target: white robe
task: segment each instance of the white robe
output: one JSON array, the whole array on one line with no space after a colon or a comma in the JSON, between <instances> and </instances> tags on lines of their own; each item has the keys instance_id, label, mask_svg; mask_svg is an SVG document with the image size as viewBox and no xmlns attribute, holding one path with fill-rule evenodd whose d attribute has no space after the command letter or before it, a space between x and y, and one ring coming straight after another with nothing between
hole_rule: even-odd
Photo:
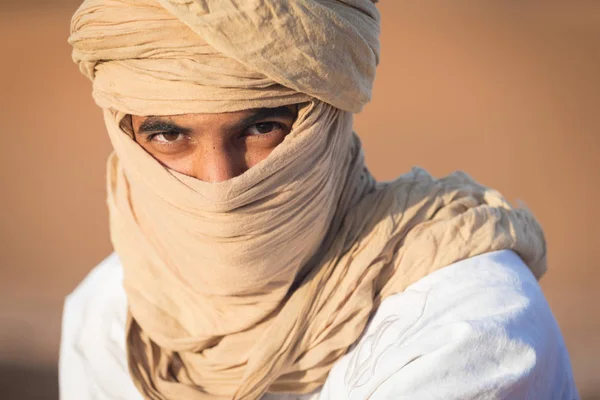
<instances>
[{"instance_id":1,"label":"white robe","mask_svg":"<svg viewBox=\"0 0 600 400\"><path fill-rule=\"evenodd\" d=\"M364 334L350 351L335 364L322 389L310 395L266 395L262 400L413 399L541 399L579 400L566 347L556 322L537 282L518 256L511 251L497 251L468 259L438 270L410 286L403 292L385 299L370 321ZM118 257L113 254L95 268L66 300L64 308L59 370L61 400L142 400L128 374L124 336L127 302L122 286L122 270Z\"/></svg>"}]
</instances>

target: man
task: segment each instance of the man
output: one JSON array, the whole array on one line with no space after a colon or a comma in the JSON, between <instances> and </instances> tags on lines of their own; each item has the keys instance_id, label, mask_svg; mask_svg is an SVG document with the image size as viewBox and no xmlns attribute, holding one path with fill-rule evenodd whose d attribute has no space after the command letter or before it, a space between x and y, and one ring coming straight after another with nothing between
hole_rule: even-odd
<instances>
[{"instance_id":1,"label":"man","mask_svg":"<svg viewBox=\"0 0 600 400\"><path fill-rule=\"evenodd\" d=\"M344 399L433 398L456 399L496 398L577 399L567 352L559 331L535 279L545 271L546 248L541 228L527 210L512 209L500 195L457 173L437 181L418 168L392 182L376 183L364 165L360 142L352 130L352 116L368 102L379 55L379 12L368 0L323 1L277 1L87 0L73 17L70 41L80 70L93 81L94 97L104 113L107 129L115 151L108 162L108 197L111 237L116 253L98 266L66 302L61 353L61 396L66 399L250 399L269 398Z\"/></svg>"}]
</instances>

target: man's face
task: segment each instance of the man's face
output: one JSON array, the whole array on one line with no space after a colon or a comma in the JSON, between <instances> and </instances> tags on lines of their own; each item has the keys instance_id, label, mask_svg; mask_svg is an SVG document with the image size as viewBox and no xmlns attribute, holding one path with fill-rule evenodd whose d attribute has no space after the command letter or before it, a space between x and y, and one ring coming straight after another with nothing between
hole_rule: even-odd
<instances>
[{"instance_id":1,"label":"man's face","mask_svg":"<svg viewBox=\"0 0 600 400\"><path fill-rule=\"evenodd\" d=\"M221 182L232 178L241 174L267 157L275 147L281 143L290 131L297 116L297 105L274 108L251 109L237 112L213 114L189 114L173 116L132 116L131 121L135 140L149 153L162 164L176 171L206 182Z\"/></svg>"}]
</instances>

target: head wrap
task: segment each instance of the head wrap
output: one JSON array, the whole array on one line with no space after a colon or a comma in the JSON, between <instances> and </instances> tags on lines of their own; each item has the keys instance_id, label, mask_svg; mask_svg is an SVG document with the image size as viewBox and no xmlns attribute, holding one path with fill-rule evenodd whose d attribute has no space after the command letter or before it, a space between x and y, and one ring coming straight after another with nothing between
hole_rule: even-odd
<instances>
[{"instance_id":1,"label":"head wrap","mask_svg":"<svg viewBox=\"0 0 600 400\"><path fill-rule=\"evenodd\" d=\"M136 386L147 399L256 399L266 392L308 393L322 385L333 364L356 342L380 301L433 271L464 258L499 249L515 249L538 277L545 271L545 244L541 229L527 210L513 209L497 192L484 188L460 172L437 181L418 168L392 182L376 183L365 167L359 139L352 131L352 115L368 103L379 55L379 13L369 0L86 0L73 17L70 41L79 69L93 81L93 96L103 111L114 151L108 162L108 201L112 242L122 261L130 314L127 335L129 369ZM238 177L219 183L202 182L164 167L143 150L122 124L127 115L164 115L225 112L302 103L292 131L268 158Z\"/></svg>"}]
</instances>

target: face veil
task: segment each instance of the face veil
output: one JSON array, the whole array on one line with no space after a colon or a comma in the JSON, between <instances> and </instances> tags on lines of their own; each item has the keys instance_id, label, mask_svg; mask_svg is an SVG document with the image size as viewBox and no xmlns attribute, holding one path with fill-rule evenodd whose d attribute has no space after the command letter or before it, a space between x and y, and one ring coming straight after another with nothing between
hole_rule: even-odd
<instances>
[{"instance_id":1,"label":"face veil","mask_svg":"<svg viewBox=\"0 0 600 400\"><path fill-rule=\"evenodd\" d=\"M146 399L258 399L266 392L307 393L321 386L333 364L357 340L380 301L431 272L459 260L492 250L514 249L539 277L545 270L545 243L541 229L529 212L512 208L501 196L458 173L437 181L418 168L392 182L376 183L364 165L360 141L352 130L352 116L369 101L379 55L379 12L368 0L233 1L169 0L86 0L77 11L72 20L70 41L78 67L93 83L93 97L102 110L114 151L108 162L108 202L112 243L122 262L129 309L127 341L130 375ZM122 123L128 115L167 115L226 112L301 103L299 114L290 134L265 160L238 177L219 183L205 183L163 167L134 141Z\"/></svg>"}]
</instances>

